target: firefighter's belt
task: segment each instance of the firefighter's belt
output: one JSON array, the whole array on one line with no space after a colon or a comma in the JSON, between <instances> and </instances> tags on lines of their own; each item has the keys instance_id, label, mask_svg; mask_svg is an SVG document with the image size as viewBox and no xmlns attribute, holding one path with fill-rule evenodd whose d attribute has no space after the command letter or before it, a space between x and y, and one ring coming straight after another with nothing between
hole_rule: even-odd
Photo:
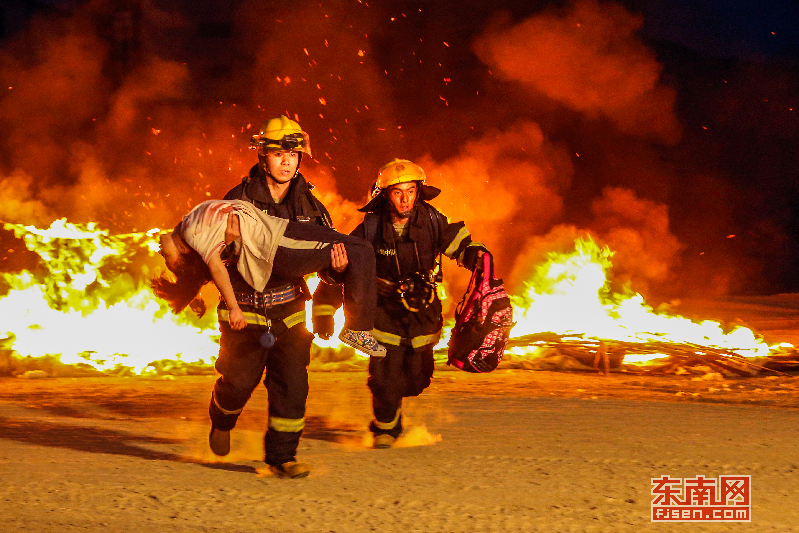
<instances>
[{"instance_id":1,"label":"firefighter's belt","mask_svg":"<svg viewBox=\"0 0 799 533\"><path fill-rule=\"evenodd\" d=\"M267 309L293 301L302 295L302 290L301 286L287 285L270 291L246 293L234 292L236 300L239 304L247 305L259 309Z\"/></svg>"}]
</instances>

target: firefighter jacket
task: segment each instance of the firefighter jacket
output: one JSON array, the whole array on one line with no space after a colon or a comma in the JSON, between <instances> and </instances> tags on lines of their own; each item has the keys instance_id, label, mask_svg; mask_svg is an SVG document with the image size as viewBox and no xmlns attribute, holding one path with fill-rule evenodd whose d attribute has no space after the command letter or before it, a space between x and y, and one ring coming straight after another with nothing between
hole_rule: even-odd
<instances>
[{"instance_id":1,"label":"firefighter jacket","mask_svg":"<svg viewBox=\"0 0 799 533\"><path fill-rule=\"evenodd\" d=\"M428 275L436 269L441 254L457 261L459 265L472 270L475 266L478 250L486 250L483 244L472 241L470 233L463 222L449 223L446 217L425 201L418 201L411 214L407 234L402 237L396 235L389 210L382 205L374 212L366 214L362 223L354 229L351 235L363 238L372 243L375 251L378 287L396 285L400 279L414 272L422 272ZM439 342L443 321L441 303L434 289L432 302L425 308L414 312L406 307L397 293L387 294L385 290L378 290L378 303L373 334L377 341L385 345L407 345L417 348Z\"/></svg>"},{"instance_id":2,"label":"firefighter jacket","mask_svg":"<svg viewBox=\"0 0 799 533\"><path fill-rule=\"evenodd\" d=\"M293 178L287 194L279 204L274 201L266 181L266 176L260 165L256 164L251 169L248 175L243 178L241 183L225 194L224 200L247 200L269 215L299 222L305 222L332 227L331 218L326 208L312 193L313 187L300 172ZM303 278L291 279L282 279L272 276L266 286L264 292L283 288L291 284L302 288L303 296L285 304L276 305L266 311L251 313L244 309L248 323L264 324L263 318L282 319L288 327L305 322L305 314L304 301L310 299L310 292ZM332 315L341 304L342 299L341 286L320 282L313 296L313 315ZM233 264L227 266L235 292L252 292L253 290L244 280ZM227 310L223 300L220 304L220 319L226 318Z\"/></svg>"}]
</instances>

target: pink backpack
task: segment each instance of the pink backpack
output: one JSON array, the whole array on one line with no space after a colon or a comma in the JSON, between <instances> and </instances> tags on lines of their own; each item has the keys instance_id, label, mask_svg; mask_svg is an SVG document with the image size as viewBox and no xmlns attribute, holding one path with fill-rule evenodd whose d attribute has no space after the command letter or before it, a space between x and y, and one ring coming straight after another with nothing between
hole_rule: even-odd
<instances>
[{"instance_id":1,"label":"pink backpack","mask_svg":"<svg viewBox=\"0 0 799 533\"><path fill-rule=\"evenodd\" d=\"M513 310L501 279L496 279L492 258L489 253L483 253L483 270L475 269L466 292L456 309L456 322L449 341L448 364L469 372L489 372L495 369L501 361L513 322Z\"/></svg>"}]
</instances>

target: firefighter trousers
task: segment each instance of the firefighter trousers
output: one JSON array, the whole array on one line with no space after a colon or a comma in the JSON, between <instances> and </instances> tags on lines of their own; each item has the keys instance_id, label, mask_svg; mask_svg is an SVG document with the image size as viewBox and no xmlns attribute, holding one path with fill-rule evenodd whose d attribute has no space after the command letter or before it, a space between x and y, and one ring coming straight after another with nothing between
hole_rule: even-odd
<instances>
[{"instance_id":1,"label":"firefighter trousers","mask_svg":"<svg viewBox=\"0 0 799 533\"><path fill-rule=\"evenodd\" d=\"M277 332L275 343L271 348L265 348L261 343L261 336L267 330L265 326L249 324L243 330L235 331L223 321L220 325L221 335L219 356L216 362L216 369L221 375L215 383L209 410L212 425L222 430L233 430L246 403L262 378L268 394L268 425L265 437L265 462L273 466L296 459L296 452L304 424L305 408L308 392L308 381L307 366L310 361L310 348L313 337L302 323Z\"/></svg>"},{"instance_id":2,"label":"firefighter trousers","mask_svg":"<svg viewBox=\"0 0 799 533\"><path fill-rule=\"evenodd\" d=\"M265 439L265 462L275 466L294 459L304 424L305 405L308 392L307 367L310 361L310 349L313 336L301 323L288 328L279 320L272 319L272 331L276 338L273 346L266 348L260 342L268 326L250 322L243 330L233 331L226 320L220 320L220 350L215 369L221 374L215 385L209 409L212 425L221 430L233 429L246 403L262 378L268 393L269 419ZM292 280L331 266L330 248L333 243L342 242L346 248L349 264L343 275L346 327L356 330L372 330L376 304L375 279L375 260L372 246L364 240L335 232L328 228L306 223L289 222L274 258L272 276L277 279ZM286 305L285 315L302 310L304 302L297 300Z\"/></svg>"},{"instance_id":3,"label":"firefighter trousers","mask_svg":"<svg viewBox=\"0 0 799 533\"><path fill-rule=\"evenodd\" d=\"M433 343L416 349L403 345L398 346L386 345L387 355L382 358L371 357L369 364L368 386L372 393L373 410L375 419L369 427L375 435L388 434L396 438L402 431L401 406L403 397L418 396L430 385L434 369Z\"/></svg>"}]
</instances>

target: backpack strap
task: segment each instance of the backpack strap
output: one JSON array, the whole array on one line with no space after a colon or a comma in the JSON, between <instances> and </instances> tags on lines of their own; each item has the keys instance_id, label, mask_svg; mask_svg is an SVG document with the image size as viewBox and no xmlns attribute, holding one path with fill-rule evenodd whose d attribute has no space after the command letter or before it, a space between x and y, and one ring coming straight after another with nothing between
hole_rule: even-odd
<instances>
[{"instance_id":1,"label":"backpack strap","mask_svg":"<svg viewBox=\"0 0 799 533\"><path fill-rule=\"evenodd\" d=\"M471 278L462 298L456 307L455 313L456 325L469 317L472 313L467 313L469 316L464 316L464 314L469 308L473 306L473 302L479 298L480 294L479 288L480 284L479 278L484 274L480 270L475 268L472 272Z\"/></svg>"},{"instance_id":2,"label":"backpack strap","mask_svg":"<svg viewBox=\"0 0 799 533\"><path fill-rule=\"evenodd\" d=\"M254 201L246 194L246 190L247 186L250 182L250 175L246 175L242 177L241 187L240 200L246 201L254 204Z\"/></svg>"},{"instance_id":3,"label":"backpack strap","mask_svg":"<svg viewBox=\"0 0 799 533\"><path fill-rule=\"evenodd\" d=\"M494 267L492 258L490 254L484 253L482 258L483 262L481 285L480 293L482 297L489 292L492 287L490 282L495 279Z\"/></svg>"},{"instance_id":4,"label":"backpack strap","mask_svg":"<svg viewBox=\"0 0 799 533\"><path fill-rule=\"evenodd\" d=\"M332 221L329 214L319 206L319 200L315 197L311 191L313 187L310 183L302 202L301 203L302 216L308 218L308 220L317 217L322 220L322 225L332 229L333 228Z\"/></svg>"},{"instance_id":5,"label":"backpack strap","mask_svg":"<svg viewBox=\"0 0 799 533\"><path fill-rule=\"evenodd\" d=\"M490 289L490 280L494 279L494 270L492 256L488 253L484 253L482 258L483 262L483 268L479 270L475 268L475 276L472 278L480 278L475 287L473 299L481 302Z\"/></svg>"},{"instance_id":6,"label":"backpack strap","mask_svg":"<svg viewBox=\"0 0 799 533\"><path fill-rule=\"evenodd\" d=\"M492 281L496 281L492 256L486 252L483 256L483 269L475 268L472 274L471 280L462 300L456 309L456 320L466 311L464 319L468 319L475 315L479 316L481 320L485 320L483 305L483 301L492 289Z\"/></svg>"},{"instance_id":7,"label":"backpack strap","mask_svg":"<svg viewBox=\"0 0 799 533\"><path fill-rule=\"evenodd\" d=\"M443 280L442 255L441 248L441 224L437 210L426 202L422 201L422 205L424 205L430 218L433 231L434 242L435 250L438 252L436 256L434 269L435 275L434 281L440 284Z\"/></svg>"},{"instance_id":8,"label":"backpack strap","mask_svg":"<svg viewBox=\"0 0 799 533\"><path fill-rule=\"evenodd\" d=\"M370 212L365 214L363 223L364 229L364 239L374 245L376 244L376 236L377 236L380 223L380 216L374 213Z\"/></svg>"}]
</instances>

